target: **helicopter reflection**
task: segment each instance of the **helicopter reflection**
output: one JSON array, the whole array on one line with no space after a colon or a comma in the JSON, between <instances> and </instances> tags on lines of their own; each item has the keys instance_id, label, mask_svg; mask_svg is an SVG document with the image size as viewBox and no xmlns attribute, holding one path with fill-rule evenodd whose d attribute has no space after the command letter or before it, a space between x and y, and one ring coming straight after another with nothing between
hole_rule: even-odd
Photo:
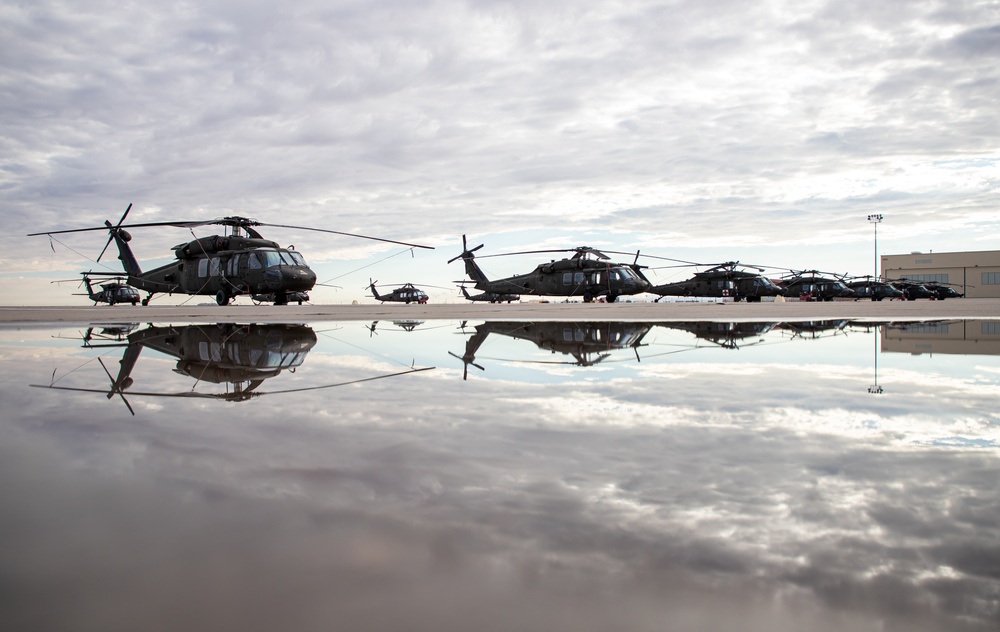
<instances>
[{"instance_id":1,"label":"helicopter reflection","mask_svg":"<svg viewBox=\"0 0 1000 632\"><path fill-rule=\"evenodd\" d=\"M486 369L475 362L477 352L491 334L531 341L540 349L574 357L573 362L554 362L556 364L569 364L579 366L592 366L606 359L616 350L632 348L638 357L638 349L642 344L642 340L652 327L651 323L633 322L574 322L552 321L539 322L523 321L488 321L475 326L475 333L467 340L465 352L462 356L449 352L454 357L461 359L465 366L462 379L467 379L469 365L482 370ZM462 322L463 332L466 323Z\"/></svg>"},{"instance_id":2,"label":"helicopter reflection","mask_svg":"<svg viewBox=\"0 0 1000 632\"><path fill-rule=\"evenodd\" d=\"M693 321L691 322L672 322L656 323L661 326L690 332L698 338L707 341L724 348L735 349L753 344L757 344L763 341L763 336L779 325L775 322L731 322L709 321Z\"/></svg>"},{"instance_id":3,"label":"helicopter reflection","mask_svg":"<svg viewBox=\"0 0 1000 632\"><path fill-rule=\"evenodd\" d=\"M84 347L125 347L117 376L112 376L102 360L98 358L110 382L110 390L105 390L57 386L54 375L52 384L31 386L61 390L105 393L109 400L118 394L134 416L134 410L125 396L143 396L201 398L240 402L267 394L288 393L323 389L425 370L430 368L412 368L405 371L333 384L263 392L258 390L264 382L286 371L295 372L318 340L312 327L300 324L252 324L220 323L207 325L156 326L151 324L145 328L128 332L122 342L95 344L90 328L84 338ZM134 383L132 373L144 347L177 359L174 372L193 378L197 384L206 383L226 386L225 391L220 393L194 391L174 392L155 392L130 390Z\"/></svg>"}]
</instances>

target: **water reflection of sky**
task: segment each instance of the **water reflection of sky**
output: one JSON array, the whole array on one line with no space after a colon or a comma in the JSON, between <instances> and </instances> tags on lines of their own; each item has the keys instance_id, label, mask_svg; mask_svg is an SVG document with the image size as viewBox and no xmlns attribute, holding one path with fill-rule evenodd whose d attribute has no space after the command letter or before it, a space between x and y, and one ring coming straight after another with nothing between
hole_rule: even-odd
<instances>
[{"instance_id":1,"label":"water reflection of sky","mask_svg":"<svg viewBox=\"0 0 1000 632\"><path fill-rule=\"evenodd\" d=\"M1000 356L878 354L873 329L845 324L807 332L774 326L740 335L649 325L638 346L604 349L581 366L579 357L492 330L481 341L462 379L476 325L435 321L420 324L316 323L315 341L300 366L263 380L251 402L132 395L137 392L220 393L227 387L181 373L178 358L146 348L139 354L124 394L136 415L108 388L119 374L122 347L81 348L82 327L0 330L4 419L0 427L0 531L6 629L238 627L245 629L577 629L924 630L994 629L1000 621L1000 507L997 499ZM341 386L331 385L424 368L435 369ZM28 388L50 383L99 393ZM570 323L554 335L584 338Z\"/></svg>"}]
</instances>

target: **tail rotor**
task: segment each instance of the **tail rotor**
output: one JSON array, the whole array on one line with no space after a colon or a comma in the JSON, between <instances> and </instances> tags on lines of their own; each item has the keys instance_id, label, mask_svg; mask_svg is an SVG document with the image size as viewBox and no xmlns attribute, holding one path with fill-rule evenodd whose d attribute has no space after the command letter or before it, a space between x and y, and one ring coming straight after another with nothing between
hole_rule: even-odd
<instances>
[{"instance_id":1,"label":"tail rotor","mask_svg":"<svg viewBox=\"0 0 1000 632\"><path fill-rule=\"evenodd\" d=\"M132 203L130 203L117 224L118 225L112 225L109 221L105 220L105 223L109 230L109 238L96 261L99 262L114 239L115 234L119 234L126 241L130 241L131 237L126 231L122 230L122 225L130 211L132 207Z\"/></svg>"}]
</instances>

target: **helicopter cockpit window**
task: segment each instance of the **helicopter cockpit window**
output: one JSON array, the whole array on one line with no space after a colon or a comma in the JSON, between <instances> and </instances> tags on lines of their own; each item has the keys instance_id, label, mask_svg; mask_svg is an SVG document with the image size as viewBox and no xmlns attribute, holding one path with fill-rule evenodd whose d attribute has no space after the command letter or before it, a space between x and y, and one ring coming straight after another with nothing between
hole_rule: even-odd
<instances>
[{"instance_id":1,"label":"helicopter cockpit window","mask_svg":"<svg viewBox=\"0 0 1000 632\"><path fill-rule=\"evenodd\" d=\"M298 252L285 250L257 250L254 254L259 260L261 267L269 268L283 265L294 266L306 266L304 258Z\"/></svg>"},{"instance_id":2,"label":"helicopter cockpit window","mask_svg":"<svg viewBox=\"0 0 1000 632\"><path fill-rule=\"evenodd\" d=\"M577 285L583 284L585 276L583 272L577 272L575 273L574 274L574 283Z\"/></svg>"}]
</instances>

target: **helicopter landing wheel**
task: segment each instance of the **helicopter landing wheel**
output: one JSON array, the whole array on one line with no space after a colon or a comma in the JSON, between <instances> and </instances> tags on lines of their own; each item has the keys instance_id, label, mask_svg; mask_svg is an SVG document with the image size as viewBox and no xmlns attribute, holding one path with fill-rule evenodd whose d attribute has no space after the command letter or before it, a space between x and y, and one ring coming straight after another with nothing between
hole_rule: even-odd
<instances>
[{"instance_id":1,"label":"helicopter landing wheel","mask_svg":"<svg viewBox=\"0 0 1000 632\"><path fill-rule=\"evenodd\" d=\"M586 303L592 303L593 301L593 296L589 293L585 293L583 296L583 302Z\"/></svg>"},{"instance_id":2,"label":"helicopter landing wheel","mask_svg":"<svg viewBox=\"0 0 1000 632\"><path fill-rule=\"evenodd\" d=\"M230 301L230 297L228 295L223 289L217 292L216 298L218 305L223 306L228 305Z\"/></svg>"}]
</instances>

